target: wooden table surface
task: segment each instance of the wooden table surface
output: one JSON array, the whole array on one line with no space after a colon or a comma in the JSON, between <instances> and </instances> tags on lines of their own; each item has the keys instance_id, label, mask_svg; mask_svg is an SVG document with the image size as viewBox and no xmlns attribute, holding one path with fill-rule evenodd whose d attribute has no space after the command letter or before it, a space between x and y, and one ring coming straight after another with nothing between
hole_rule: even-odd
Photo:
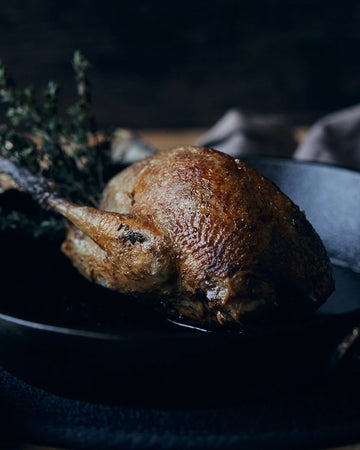
<instances>
[{"instance_id":1,"label":"wooden table surface","mask_svg":"<svg viewBox=\"0 0 360 450\"><path fill-rule=\"evenodd\" d=\"M177 146L184 145L194 145L199 137L206 131L202 128L188 128L186 129L159 129L149 129L139 130L139 133L142 138L143 139L154 147L160 150L166 150Z\"/></svg>"}]
</instances>

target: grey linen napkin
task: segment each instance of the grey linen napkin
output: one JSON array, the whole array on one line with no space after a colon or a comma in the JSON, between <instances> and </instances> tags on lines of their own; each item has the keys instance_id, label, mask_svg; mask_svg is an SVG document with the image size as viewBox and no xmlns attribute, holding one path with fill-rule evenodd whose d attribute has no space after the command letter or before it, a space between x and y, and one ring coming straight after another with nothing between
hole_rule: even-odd
<instances>
[{"instance_id":1,"label":"grey linen napkin","mask_svg":"<svg viewBox=\"0 0 360 450\"><path fill-rule=\"evenodd\" d=\"M295 137L295 128L283 116L246 114L238 109L231 109L212 127L197 140L198 145L210 146L234 156L263 155L269 155L291 157L301 160L316 161L348 167L360 169L360 105L356 105L325 116L313 124L309 129L304 138L299 144Z\"/></svg>"},{"instance_id":2,"label":"grey linen napkin","mask_svg":"<svg viewBox=\"0 0 360 450\"><path fill-rule=\"evenodd\" d=\"M360 104L328 115L316 122L311 128L303 141L297 148L294 154L296 159L317 161L351 168L360 169Z\"/></svg>"},{"instance_id":3,"label":"grey linen napkin","mask_svg":"<svg viewBox=\"0 0 360 450\"><path fill-rule=\"evenodd\" d=\"M231 109L224 114L214 125L199 138L196 144L199 145L212 147L229 154L233 156L242 156L256 154L269 155L292 156L296 147L296 143L291 126L283 116L273 115L269 115L247 114L238 109Z\"/></svg>"}]
</instances>

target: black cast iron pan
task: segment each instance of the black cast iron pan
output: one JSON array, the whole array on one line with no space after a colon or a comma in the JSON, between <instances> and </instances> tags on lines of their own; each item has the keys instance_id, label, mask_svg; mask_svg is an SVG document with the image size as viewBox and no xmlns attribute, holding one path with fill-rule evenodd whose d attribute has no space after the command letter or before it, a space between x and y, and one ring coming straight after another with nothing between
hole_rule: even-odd
<instances>
[{"instance_id":1,"label":"black cast iron pan","mask_svg":"<svg viewBox=\"0 0 360 450\"><path fill-rule=\"evenodd\" d=\"M342 168L277 158L253 157L246 160L275 183L303 209L323 240L333 263L337 290L318 312L243 333L209 332L181 327L134 303L131 299L90 284L79 275L59 250L60 242L30 239L18 231L0 236L1 251L0 328L0 364L14 374L37 386L69 397L109 403L165 405L218 405L241 401L244 396L262 393L267 394L329 377L334 370L356 370L358 328L360 321L360 173ZM18 194L10 193L6 201L15 201Z\"/></svg>"}]
</instances>

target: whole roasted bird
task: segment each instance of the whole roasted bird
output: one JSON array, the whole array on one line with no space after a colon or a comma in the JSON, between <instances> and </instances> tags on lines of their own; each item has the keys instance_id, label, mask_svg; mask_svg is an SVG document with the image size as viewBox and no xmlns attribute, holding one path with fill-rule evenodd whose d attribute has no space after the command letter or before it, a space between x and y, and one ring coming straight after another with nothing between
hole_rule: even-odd
<instances>
[{"instance_id":1,"label":"whole roasted bird","mask_svg":"<svg viewBox=\"0 0 360 450\"><path fill-rule=\"evenodd\" d=\"M1 164L1 169L10 186L27 191L42 204L59 212L68 219L67 236L61 248L80 273L90 280L116 291L134 294L143 294L147 302L170 318L208 327L218 324L226 327L275 316L273 313L315 309L323 303L335 288L330 263L325 249L319 237L298 207L271 182L246 163L212 149L187 146L156 154L129 167L111 179L104 191L100 209L76 205L56 196L47 182L39 180L10 162Z\"/></svg>"}]
</instances>

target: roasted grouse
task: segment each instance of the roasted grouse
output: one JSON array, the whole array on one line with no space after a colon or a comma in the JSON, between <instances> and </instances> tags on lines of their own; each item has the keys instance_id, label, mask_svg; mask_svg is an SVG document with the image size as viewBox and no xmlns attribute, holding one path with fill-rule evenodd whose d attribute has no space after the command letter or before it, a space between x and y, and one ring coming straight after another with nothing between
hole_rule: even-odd
<instances>
[{"instance_id":1,"label":"roasted grouse","mask_svg":"<svg viewBox=\"0 0 360 450\"><path fill-rule=\"evenodd\" d=\"M78 206L51 193L45 195L39 187L31 192L31 182L23 184L13 169L8 170L12 183L38 197L41 202L63 214L69 221L66 239L61 249L85 277L112 290L139 295L170 318L208 327L215 325L230 326L275 316L280 312L315 310L324 302L334 289L331 266L325 249L319 237L298 207L271 182L247 164L213 149L187 146L156 154L129 167L110 180L103 194L100 209Z\"/></svg>"}]
</instances>

